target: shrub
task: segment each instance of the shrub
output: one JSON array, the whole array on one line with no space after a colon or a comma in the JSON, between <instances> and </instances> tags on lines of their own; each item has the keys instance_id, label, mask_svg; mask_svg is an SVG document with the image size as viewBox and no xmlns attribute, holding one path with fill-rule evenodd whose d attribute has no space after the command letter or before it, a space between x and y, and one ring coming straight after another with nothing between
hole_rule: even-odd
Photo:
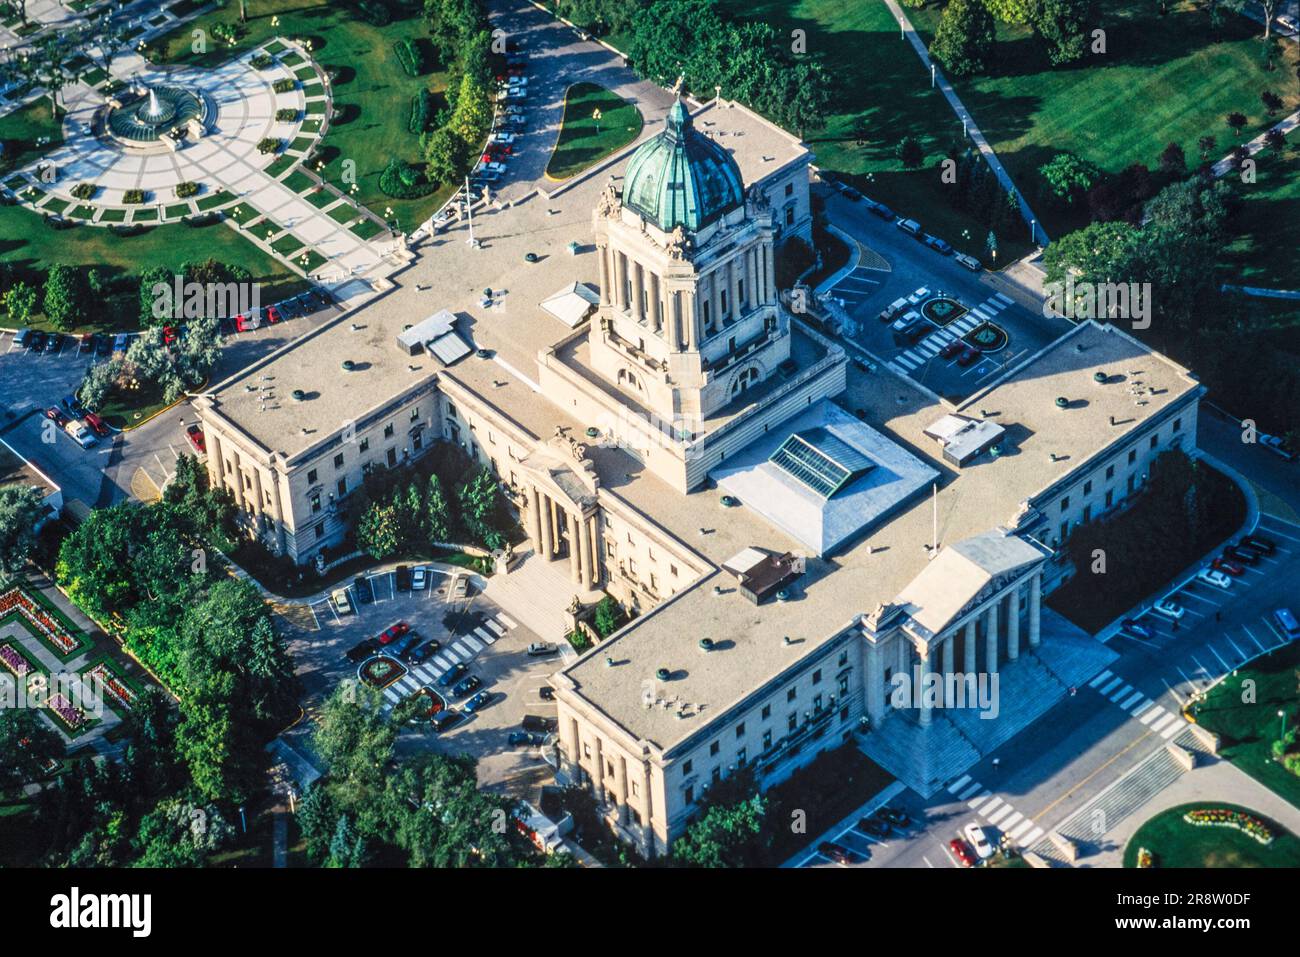
<instances>
[{"instance_id":1,"label":"shrub","mask_svg":"<svg viewBox=\"0 0 1300 957\"><path fill-rule=\"evenodd\" d=\"M175 190L175 194L177 198L188 198L197 195L200 190L200 184L189 181L177 183Z\"/></svg>"},{"instance_id":2,"label":"shrub","mask_svg":"<svg viewBox=\"0 0 1300 957\"><path fill-rule=\"evenodd\" d=\"M251 58L250 63L253 69L260 70L265 70L271 67L275 62L274 58L268 54L260 53Z\"/></svg>"},{"instance_id":3,"label":"shrub","mask_svg":"<svg viewBox=\"0 0 1300 957\"><path fill-rule=\"evenodd\" d=\"M412 199L422 197L434 191L436 184L430 181L420 169L394 157L380 175L379 184L380 188L386 195L400 199Z\"/></svg>"},{"instance_id":4,"label":"shrub","mask_svg":"<svg viewBox=\"0 0 1300 957\"><path fill-rule=\"evenodd\" d=\"M143 204L146 200L146 194L144 190L138 189L125 190L123 197L123 202L129 205L134 204Z\"/></svg>"},{"instance_id":5,"label":"shrub","mask_svg":"<svg viewBox=\"0 0 1300 957\"><path fill-rule=\"evenodd\" d=\"M266 137L259 141L257 145L258 151L263 154L272 154L278 151L281 145L281 139L273 137Z\"/></svg>"},{"instance_id":6,"label":"shrub","mask_svg":"<svg viewBox=\"0 0 1300 957\"><path fill-rule=\"evenodd\" d=\"M417 95L412 98L410 118L408 124L408 131L417 135L424 132L428 129L433 118L433 95L426 89L421 89Z\"/></svg>"},{"instance_id":7,"label":"shrub","mask_svg":"<svg viewBox=\"0 0 1300 957\"><path fill-rule=\"evenodd\" d=\"M97 187L93 184L84 182L76 185L72 188L71 195L77 199L86 200L93 198L97 191Z\"/></svg>"},{"instance_id":8,"label":"shrub","mask_svg":"<svg viewBox=\"0 0 1300 957\"><path fill-rule=\"evenodd\" d=\"M394 42L393 47L398 60L403 70L408 76L417 77L425 72L424 56L421 48L416 42L408 38L403 38Z\"/></svg>"},{"instance_id":9,"label":"shrub","mask_svg":"<svg viewBox=\"0 0 1300 957\"><path fill-rule=\"evenodd\" d=\"M281 108L276 110L275 117L276 121L281 122L294 122L298 117L298 110L294 108Z\"/></svg>"},{"instance_id":10,"label":"shrub","mask_svg":"<svg viewBox=\"0 0 1300 957\"><path fill-rule=\"evenodd\" d=\"M272 85L274 92L279 93L287 93L293 91L297 85L297 80L290 78L283 78L275 81Z\"/></svg>"},{"instance_id":11,"label":"shrub","mask_svg":"<svg viewBox=\"0 0 1300 957\"><path fill-rule=\"evenodd\" d=\"M361 18L371 25L380 27L388 25L392 19L392 14L388 7L378 0L362 0L357 6L357 11Z\"/></svg>"}]
</instances>

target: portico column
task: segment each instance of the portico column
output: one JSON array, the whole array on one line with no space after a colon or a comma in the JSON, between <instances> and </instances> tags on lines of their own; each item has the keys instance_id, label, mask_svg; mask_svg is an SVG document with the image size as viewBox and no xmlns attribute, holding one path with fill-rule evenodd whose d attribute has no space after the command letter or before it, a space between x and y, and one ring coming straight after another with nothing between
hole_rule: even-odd
<instances>
[{"instance_id":1,"label":"portico column","mask_svg":"<svg viewBox=\"0 0 1300 957\"><path fill-rule=\"evenodd\" d=\"M1030 648L1036 648L1040 642L1040 616L1041 594L1041 571L1037 571L1030 580L1030 590L1028 606L1028 637Z\"/></svg>"},{"instance_id":2,"label":"portico column","mask_svg":"<svg viewBox=\"0 0 1300 957\"><path fill-rule=\"evenodd\" d=\"M882 651L878 644L869 641L866 648L866 670L867 674L866 703L868 716L874 727L883 719L884 707L884 695L882 665Z\"/></svg>"},{"instance_id":3,"label":"portico column","mask_svg":"<svg viewBox=\"0 0 1300 957\"><path fill-rule=\"evenodd\" d=\"M543 493L539 495L539 503L538 516L540 524L539 553L544 560L550 561L552 556L553 548L551 504L549 497Z\"/></svg>"},{"instance_id":4,"label":"portico column","mask_svg":"<svg viewBox=\"0 0 1300 957\"><path fill-rule=\"evenodd\" d=\"M589 553L591 578L593 587L601 581L601 564L602 560L600 530L600 515L598 511L591 516L587 529L590 539L590 549Z\"/></svg>"},{"instance_id":5,"label":"portico column","mask_svg":"<svg viewBox=\"0 0 1300 957\"><path fill-rule=\"evenodd\" d=\"M587 517L580 517L576 527L577 531L578 549L580 560L580 582L584 590L590 590L593 586L594 575L592 569L591 538L589 532Z\"/></svg>"},{"instance_id":6,"label":"portico column","mask_svg":"<svg viewBox=\"0 0 1300 957\"><path fill-rule=\"evenodd\" d=\"M765 248L765 288L766 301L775 301L776 295L774 273L774 264L773 245L769 243Z\"/></svg>"},{"instance_id":7,"label":"portico column","mask_svg":"<svg viewBox=\"0 0 1300 957\"><path fill-rule=\"evenodd\" d=\"M624 757L620 753L615 762L615 795L617 802L617 811L619 824L625 826L628 822L628 807L627 798L628 794L626 762Z\"/></svg>"},{"instance_id":8,"label":"portico column","mask_svg":"<svg viewBox=\"0 0 1300 957\"><path fill-rule=\"evenodd\" d=\"M683 319L686 329L686 349L691 352L697 351L697 335L696 294L695 290L683 291Z\"/></svg>"},{"instance_id":9,"label":"portico column","mask_svg":"<svg viewBox=\"0 0 1300 957\"><path fill-rule=\"evenodd\" d=\"M918 718L920 726L925 727L930 726L932 715L930 706L925 695L925 687L926 677L930 670L930 662L931 650L928 645L924 651L918 652L919 656L917 675L917 685L916 692L920 701L920 706Z\"/></svg>"},{"instance_id":10,"label":"portico column","mask_svg":"<svg viewBox=\"0 0 1300 957\"><path fill-rule=\"evenodd\" d=\"M209 430L206 435L207 445L210 446L209 459L213 476L212 487L219 489L224 486L224 462L222 457L221 440L215 431Z\"/></svg>"},{"instance_id":11,"label":"portico column","mask_svg":"<svg viewBox=\"0 0 1300 957\"><path fill-rule=\"evenodd\" d=\"M954 705L952 698L952 683L947 680L954 670L954 653L953 642L956 634L949 634L943 638L941 676L944 680L943 685L943 699L945 707L950 708Z\"/></svg>"},{"instance_id":12,"label":"portico column","mask_svg":"<svg viewBox=\"0 0 1300 957\"><path fill-rule=\"evenodd\" d=\"M985 668L988 673L996 673L998 669L998 600L988 605L986 613L986 661Z\"/></svg>"},{"instance_id":13,"label":"portico column","mask_svg":"<svg viewBox=\"0 0 1300 957\"><path fill-rule=\"evenodd\" d=\"M964 647L964 672L968 675L974 675L977 671L977 637L976 633L977 619L973 617L965 623L963 643Z\"/></svg>"},{"instance_id":14,"label":"portico column","mask_svg":"<svg viewBox=\"0 0 1300 957\"><path fill-rule=\"evenodd\" d=\"M593 768L591 773L597 801L602 804L605 802L605 770L600 736L596 735L592 739Z\"/></svg>"},{"instance_id":15,"label":"portico column","mask_svg":"<svg viewBox=\"0 0 1300 957\"><path fill-rule=\"evenodd\" d=\"M658 275L651 273L650 278L650 299L652 327L657 332L661 332L663 323L662 317L661 288Z\"/></svg>"},{"instance_id":16,"label":"portico column","mask_svg":"<svg viewBox=\"0 0 1300 957\"><path fill-rule=\"evenodd\" d=\"M569 561L571 580L576 584L582 584L580 548L578 530L578 520L574 513L566 511L565 515L567 520L569 548Z\"/></svg>"},{"instance_id":17,"label":"portico column","mask_svg":"<svg viewBox=\"0 0 1300 957\"><path fill-rule=\"evenodd\" d=\"M682 304L684 293L679 290L674 289L669 291L668 314L668 341L671 351L677 351L681 344L681 328Z\"/></svg>"},{"instance_id":18,"label":"portico column","mask_svg":"<svg viewBox=\"0 0 1300 957\"><path fill-rule=\"evenodd\" d=\"M626 296L627 292L627 260L624 254L620 252L615 252L615 273L616 293L614 301L621 309L627 308Z\"/></svg>"},{"instance_id":19,"label":"portico column","mask_svg":"<svg viewBox=\"0 0 1300 957\"><path fill-rule=\"evenodd\" d=\"M608 248L606 244L601 244L598 248L598 252L600 283L601 305L606 305L610 303Z\"/></svg>"},{"instance_id":20,"label":"portico column","mask_svg":"<svg viewBox=\"0 0 1300 957\"><path fill-rule=\"evenodd\" d=\"M1017 585L1011 592L1008 598L1007 643L1007 656L1009 661L1014 661L1018 659L1019 649L1020 612L1019 606L1021 587Z\"/></svg>"},{"instance_id":21,"label":"portico column","mask_svg":"<svg viewBox=\"0 0 1300 957\"><path fill-rule=\"evenodd\" d=\"M642 830L642 852L648 857L652 857L654 853L653 830L651 824L652 805L651 800L651 775L649 761L642 761L640 807Z\"/></svg>"},{"instance_id":22,"label":"portico column","mask_svg":"<svg viewBox=\"0 0 1300 957\"><path fill-rule=\"evenodd\" d=\"M280 487L280 475L272 468L271 476L272 494L277 548L280 554L284 554L285 544L285 526L283 508Z\"/></svg>"},{"instance_id":23,"label":"portico column","mask_svg":"<svg viewBox=\"0 0 1300 957\"><path fill-rule=\"evenodd\" d=\"M539 494L536 486L530 486L528 503L529 507L529 529L534 548L540 555L542 547Z\"/></svg>"},{"instance_id":24,"label":"portico column","mask_svg":"<svg viewBox=\"0 0 1300 957\"><path fill-rule=\"evenodd\" d=\"M756 249L752 248L745 254L745 281L746 299L750 302L757 303L758 291L756 287L755 266Z\"/></svg>"},{"instance_id":25,"label":"portico column","mask_svg":"<svg viewBox=\"0 0 1300 957\"><path fill-rule=\"evenodd\" d=\"M644 303L644 279L642 267L639 263L634 262L630 263L632 274L632 296L633 300L632 315L639 322L644 322L645 318Z\"/></svg>"}]
</instances>

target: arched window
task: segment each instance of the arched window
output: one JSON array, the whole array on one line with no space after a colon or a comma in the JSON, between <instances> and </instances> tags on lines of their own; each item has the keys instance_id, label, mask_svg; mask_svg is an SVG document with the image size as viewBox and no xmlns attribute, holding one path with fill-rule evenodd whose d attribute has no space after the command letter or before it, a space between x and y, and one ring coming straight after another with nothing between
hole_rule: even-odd
<instances>
[{"instance_id":1,"label":"arched window","mask_svg":"<svg viewBox=\"0 0 1300 957\"><path fill-rule=\"evenodd\" d=\"M757 383L760 377L760 373L757 367L752 366L741 371L733 381L730 390L730 394L734 396L746 390L752 385Z\"/></svg>"}]
</instances>

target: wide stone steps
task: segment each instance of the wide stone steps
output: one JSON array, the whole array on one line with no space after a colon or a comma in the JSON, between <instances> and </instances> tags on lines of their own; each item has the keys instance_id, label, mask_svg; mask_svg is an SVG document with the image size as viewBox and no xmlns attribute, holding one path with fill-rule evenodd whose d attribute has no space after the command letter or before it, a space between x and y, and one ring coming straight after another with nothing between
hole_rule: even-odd
<instances>
[{"instance_id":1,"label":"wide stone steps","mask_svg":"<svg viewBox=\"0 0 1300 957\"><path fill-rule=\"evenodd\" d=\"M859 749L866 755L905 784L923 796L929 797L956 774L980 760L981 755L962 735L943 712L935 711L931 725L924 729L908 716L901 713L888 713L878 728L858 736Z\"/></svg>"}]
</instances>

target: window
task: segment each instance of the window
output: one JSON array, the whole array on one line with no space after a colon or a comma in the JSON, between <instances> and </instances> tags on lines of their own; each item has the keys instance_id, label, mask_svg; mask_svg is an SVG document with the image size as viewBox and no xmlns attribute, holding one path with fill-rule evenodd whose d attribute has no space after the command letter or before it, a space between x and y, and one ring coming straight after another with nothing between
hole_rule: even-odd
<instances>
[{"instance_id":1,"label":"window","mask_svg":"<svg viewBox=\"0 0 1300 957\"><path fill-rule=\"evenodd\" d=\"M785 186L785 196L789 197L793 195L793 183L787 183Z\"/></svg>"},{"instance_id":2,"label":"window","mask_svg":"<svg viewBox=\"0 0 1300 957\"><path fill-rule=\"evenodd\" d=\"M395 466L397 461L397 457L395 448L388 448L386 454L387 462L390 467Z\"/></svg>"},{"instance_id":3,"label":"window","mask_svg":"<svg viewBox=\"0 0 1300 957\"><path fill-rule=\"evenodd\" d=\"M1157 447L1158 441L1158 434L1154 434L1156 435L1152 435L1149 441L1149 448L1154 449Z\"/></svg>"},{"instance_id":4,"label":"window","mask_svg":"<svg viewBox=\"0 0 1300 957\"><path fill-rule=\"evenodd\" d=\"M769 729L763 732L762 741L762 746L765 751L771 748L772 742L772 733Z\"/></svg>"},{"instance_id":5,"label":"window","mask_svg":"<svg viewBox=\"0 0 1300 957\"><path fill-rule=\"evenodd\" d=\"M1174 419L1173 426L1173 431L1177 432L1181 430L1181 419Z\"/></svg>"},{"instance_id":6,"label":"window","mask_svg":"<svg viewBox=\"0 0 1300 957\"><path fill-rule=\"evenodd\" d=\"M1063 512L1067 511L1069 507L1070 501L1069 496L1062 498L1060 505L1060 510Z\"/></svg>"},{"instance_id":7,"label":"window","mask_svg":"<svg viewBox=\"0 0 1300 957\"><path fill-rule=\"evenodd\" d=\"M1134 464L1136 457L1136 449L1130 449L1128 453L1127 460L1128 464Z\"/></svg>"},{"instance_id":8,"label":"window","mask_svg":"<svg viewBox=\"0 0 1300 957\"><path fill-rule=\"evenodd\" d=\"M771 710L771 705L766 705L762 708L761 715L761 719L764 720L770 718Z\"/></svg>"},{"instance_id":9,"label":"window","mask_svg":"<svg viewBox=\"0 0 1300 957\"><path fill-rule=\"evenodd\" d=\"M318 477L318 473L316 469L311 469L307 474L307 481L309 485L316 484Z\"/></svg>"},{"instance_id":10,"label":"window","mask_svg":"<svg viewBox=\"0 0 1300 957\"><path fill-rule=\"evenodd\" d=\"M839 654L838 661L838 666L842 667L848 663L848 651L844 650Z\"/></svg>"},{"instance_id":11,"label":"window","mask_svg":"<svg viewBox=\"0 0 1300 957\"><path fill-rule=\"evenodd\" d=\"M676 565L670 564L670 574L675 577L677 577L679 573Z\"/></svg>"},{"instance_id":12,"label":"window","mask_svg":"<svg viewBox=\"0 0 1300 957\"><path fill-rule=\"evenodd\" d=\"M337 495L341 498L347 494L347 483L346 478L338 480L337 485Z\"/></svg>"},{"instance_id":13,"label":"window","mask_svg":"<svg viewBox=\"0 0 1300 957\"><path fill-rule=\"evenodd\" d=\"M1091 521L1091 505L1089 505L1084 508L1082 516L1082 522L1086 524Z\"/></svg>"},{"instance_id":14,"label":"window","mask_svg":"<svg viewBox=\"0 0 1300 957\"><path fill-rule=\"evenodd\" d=\"M797 693L796 687L791 687L787 692L787 701L789 702L795 700Z\"/></svg>"},{"instance_id":15,"label":"window","mask_svg":"<svg viewBox=\"0 0 1300 957\"><path fill-rule=\"evenodd\" d=\"M847 673L839 677L838 682L838 689L840 694L845 696L848 692L849 677Z\"/></svg>"},{"instance_id":16,"label":"window","mask_svg":"<svg viewBox=\"0 0 1300 957\"><path fill-rule=\"evenodd\" d=\"M413 422L419 420L420 416L420 411L418 407L416 407L411 409L409 419Z\"/></svg>"},{"instance_id":17,"label":"window","mask_svg":"<svg viewBox=\"0 0 1300 957\"><path fill-rule=\"evenodd\" d=\"M325 526L323 521L315 526L315 536L317 540L321 539L324 535Z\"/></svg>"},{"instance_id":18,"label":"window","mask_svg":"<svg viewBox=\"0 0 1300 957\"><path fill-rule=\"evenodd\" d=\"M341 452L334 456L333 463L335 468L341 468L344 464L344 454Z\"/></svg>"},{"instance_id":19,"label":"window","mask_svg":"<svg viewBox=\"0 0 1300 957\"><path fill-rule=\"evenodd\" d=\"M1068 520L1061 523L1060 528L1060 541L1064 542L1069 533L1069 522Z\"/></svg>"},{"instance_id":20,"label":"window","mask_svg":"<svg viewBox=\"0 0 1300 957\"><path fill-rule=\"evenodd\" d=\"M736 727L735 732L735 737L740 738L744 736L745 730L745 724L741 723Z\"/></svg>"},{"instance_id":21,"label":"window","mask_svg":"<svg viewBox=\"0 0 1300 957\"><path fill-rule=\"evenodd\" d=\"M1107 467L1106 474L1106 479L1109 480L1113 478L1115 469L1115 466L1112 464Z\"/></svg>"},{"instance_id":22,"label":"window","mask_svg":"<svg viewBox=\"0 0 1300 957\"><path fill-rule=\"evenodd\" d=\"M818 694L814 696L813 703L813 709L814 713L820 712L822 709L822 694Z\"/></svg>"},{"instance_id":23,"label":"window","mask_svg":"<svg viewBox=\"0 0 1300 957\"><path fill-rule=\"evenodd\" d=\"M786 208L785 213L785 225L789 226L793 225L795 217L795 210L793 205Z\"/></svg>"},{"instance_id":24,"label":"window","mask_svg":"<svg viewBox=\"0 0 1300 957\"><path fill-rule=\"evenodd\" d=\"M711 743L709 752L712 757L718 754L720 749L720 744L716 741Z\"/></svg>"},{"instance_id":25,"label":"window","mask_svg":"<svg viewBox=\"0 0 1300 957\"><path fill-rule=\"evenodd\" d=\"M721 778L721 766L715 766L711 772L711 783L717 783Z\"/></svg>"},{"instance_id":26,"label":"window","mask_svg":"<svg viewBox=\"0 0 1300 957\"><path fill-rule=\"evenodd\" d=\"M793 732L797 730L797 713L791 712L787 718L787 727L789 732Z\"/></svg>"},{"instance_id":27,"label":"window","mask_svg":"<svg viewBox=\"0 0 1300 957\"><path fill-rule=\"evenodd\" d=\"M1083 494L1087 495L1091 493L1093 485L1092 481L1090 480L1085 483L1083 489Z\"/></svg>"},{"instance_id":28,"label":"window","mask_svg":"<svg viewBox=\"0 0 1300 957\"><path fill-rule=\"evenodd\" d=\"M693 762L690 760L686 760L683 764L682 770L684 775L688 775L692 773L693 767Z\"/></svg>"},{"instance_id":29,"label":"window","mask_svg":"<svg viewBox=\"0 0 1300 957\"><path fill-rule=\"evenodd\" d=\"M591 757L591 753L589 744L585 743L583 745L583 753L584 757L589 758Z\"/></svg>"},{"instance_id":30,"label":"window","mask_svg":"<svg viewBox=\"0 0 1300 957\"><path fill-rule=\"evenodd\" d=\"M724 317L729 314L728 295L727 291L723 290L720 294L720 312Z\"/></svg>"},{"instance_id":31,"label":"window","mask_svg":"<svg viewBox=\"0 0 1300 957\"><path fill-rule=\"evenodd\" d=\"M692 786L687 786L684 790L683 794L685 803L689 804L693 802L694 792Z\"/></svg>"},{"instance_id":32,"label":"window","mask_svg":"<svg viewBox=\"0 0 1300 957\"><path fill-rule=\"evenodd\" d=\"M457 418L457 412L456 408L452 402L448 401L446 407L447 411L447 415L452 418Z\"/></svg>"},{"instance_id":33,"label":"window","mask_svg":"<svg viewBox=\"0 0 1300 957\"><path fill-rule=\"evenodd\" d=\"M423 445L422 433L417 430L412 437L412 446L414 450L418 451L422 449Z\"/></svg>"},{"instance_id":34,"label":"window","mask_svg":"<svg viewBox=\"0 0 1300 957\"><path fill-rule=\"evenodd\" d=\"M813 673L812 682L814 685L819 684L822 679L822 673L820 668Z\"/></svg>"},{"instance_id":35,"label":"window","mask_svg":"<svg viewBox=\"0 0 1300 957\"><path fill-rule=\"evenodd\" d=\"M1135 476L1131 474L1128 476L1127 483L1127 492L1131 494L1133 492L1135 483Z\"/></svg>"},{"instance_id":36,"label":"window","mask_svg":"<svg viewBox=\"0 0 1300 957\"><path fill-rule=\"evenodd\" d=\"M747 748L742 748L737 752L736 761L737 766L744 766L747 761Z\"/></svg>"},{"instance_id":37,"label":"window","mask_svg":"<svg viewBox=\"0 0 1300 957\"><path fill-rule=\"evenodd\" d=\"M383 434L385 438L389 438L393 437L394 433L394 427L392 423L390 423L385 426Z\"/></svg>"},{"instance_id":38,"label":"window","mask_svg":"<svg viewBox=\"0 0 1300 957\"><path fill-rule=\"evenodd\" d=\"M314 493L310 499L311 513L318 513L321 509L321 501L319 493Z\"/></svg>"},{"instance_id":39,"label":"window","mask_svg":"<svg viewBox=\"0 0 1300 957\"><path fill-rule=\"evenodd\" d=\"M362 454L368 451L370 446L369 439L367 438L361 440L359 444L359 450Z\"/></svg>"},{"instance_id":40,"label":"window","mask_svg":"<svg viewBox=\"0 0 1300 957\"><path fill-rule=\"evenodd\" d=\"M1109 489L1111 490L1107 490L1105 497L1105 507L1110 508L1113 504L1114 497L1114 493L1113 489Z\"/></svg>"}]
</instances>

